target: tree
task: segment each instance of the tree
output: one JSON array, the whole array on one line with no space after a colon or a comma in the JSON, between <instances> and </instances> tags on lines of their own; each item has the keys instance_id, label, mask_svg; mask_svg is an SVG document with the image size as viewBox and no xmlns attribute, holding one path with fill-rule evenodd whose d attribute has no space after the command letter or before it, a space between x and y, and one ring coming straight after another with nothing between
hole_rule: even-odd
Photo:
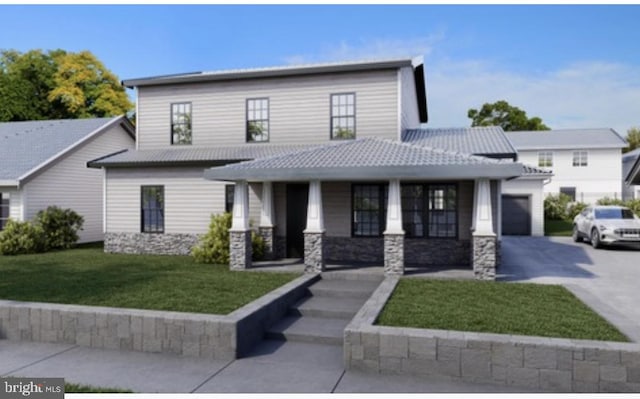
<instances>
[{"instance_id":1,"label":"tree","mask_svg":"<svg viewBox=\"0 0 640 399\"><path fill-rule=\"evenodd\" d=\"M472 119L471 127L480 126L500 126L506 131L531 130L551 130L542 121L539 117L528 118L526 112L517 107L510 105L507 101L501 100L491 104L486 102L480 110L472 109L468 109L468 118Z\"/></svg>"},{"instance_id":2,"label":"tree","mask_svg":"<svg viewBox=\"0 0 640 399\"><path fill-rule=\"evenodd\" d=\"M640 128L638 127L632 127L627 131L627 135L626 139L629 144L628 146L623 149L623 153L625 153L633 150L637 148L640 148Z\"/></svg>"},{"instance_id":3,"label":"tree","mask_svg":"<svg viewBox=\"0 0 640 399\"><path fill-rule=\"evenodd\" d=\"M52 50L45 52L41 50L33 50L23 53L13 50L0 51L0 121L8 121L40 119L69 119L93 117L105 117L123 114L132 109L133 105L129 100L117 77L110 71L91 53L87 51L76 53L59 50Z\"/></svg>"}]
</instances>

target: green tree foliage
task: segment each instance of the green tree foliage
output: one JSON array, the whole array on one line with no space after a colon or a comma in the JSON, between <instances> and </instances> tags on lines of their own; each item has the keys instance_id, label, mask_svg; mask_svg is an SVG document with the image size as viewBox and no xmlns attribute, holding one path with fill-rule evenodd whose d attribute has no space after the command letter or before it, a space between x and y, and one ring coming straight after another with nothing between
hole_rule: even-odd
<instances>
[{"instance_id":1,"label":"green tree foliage","mask_svg":"<svg viewBox=\"0 0 640 399\"><path fill-rule=\"evenodd\" d=\"M544 216L546 220L567 220L567 209L571 201L571 197L563 193L560 193L556 195L549 195L545 198L544 203Z\"/></svg>"},{"instance_id":2,"label":"green tree foliage","mask_svg":"<svg viewBox=\"0 0 640 399\"><path fill-rule=\"evenodd\" d=\"M640 148L640 128L638 127L632 127L627 131L627 135L626 139L629 144L628 146L623 149L623 153L625 153L633 150L637 148Z\"/></svg>"},{"instance_id":3,"label":"green tree foliage","mask_svg":"<svg viewBox=\"0 0 640 399\"><path fill-rule=\"evenodd\" d=\"M45 234L41 227L30 222L21 222L13 220L9 220L5 226L4 230L0 232L0 255L17 255L44 252L45 248Z\"/></svg>"},{"instance_id":4,"label":"green tree foliage","mask_svg":"<svg viewBox=\"0 0 640 399\"><path fill-rule=\"evenodd\" d=\"M486 103L479 109L468 109L468 118L472 119L471 127L482 126L500 126L505 131L551 130L542 121L539 117L528 118L526 112L517 107L510 105L507 101L501 100L494 103Z\"/></svg>"},{"instance_id":5,"label":"green tree foliage","mask_svg":"<svg viewBox=\"0 0 640 399\"><path fill-rule=\"evenodd\" d=\"M45 250L60 249L69 249L75 244L79 237L77 232L83 229L84 218L71 209L63 209L56 206L49 206L46 210L42 210L37 213L35 223L41 227L45 233Z\"/></svg>"},{"instance_id":6,"label":"green tree foliage","mask_svg":"<svg viewBox=\"0 0 640 399\"><path fill-rule=\"evenodd\" d=\"M208 232L200 238L200 242L192 248L191 254L194 258L196 262L228 265L230 257L230 239L229 230L232 224L232 214L228 212L223 214L213 215L212 214ZM264 255L264 241L261 236L252 231L252 260L261 260Z\"/></svg>"},{"instance_id":7,"label":"green tree foliage","mask_svg":"<svg viewBox=\"0 0 640 399\"><path fill-rule=\"evenodd\" d=\"M40 50L33 50L23 53L13 50L2 50L0 54L0 121L38 120L45 119L69 119L93 117L105 117L125 114L134 107L129 100L117 77L104 66L94 55L87 51L76 53L59 50L44 51Z\"/></svg>"}]
</instances>

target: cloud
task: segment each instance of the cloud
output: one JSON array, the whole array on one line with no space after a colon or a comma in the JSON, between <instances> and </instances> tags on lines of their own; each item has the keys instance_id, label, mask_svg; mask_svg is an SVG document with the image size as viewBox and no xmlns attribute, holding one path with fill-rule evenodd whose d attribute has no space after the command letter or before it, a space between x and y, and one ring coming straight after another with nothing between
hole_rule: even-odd
<instances>
[{"instance_id":1,"label":"cloud","mask_svg":"<svg viewBox=\"0 0 640 399\"><path fill-rule=\"evenodd\" d=\"M624 136L628 128L640 125L640 66L600 61L577 62L541 70L532 64L529 71L494 62L490 59L476 59L450 58L446 56L445 33L441 31L430 35L412 38L380 38L349 42L345 41L325 45L315 53L293 55L285 58L285 62L292 64L383 58L424 56L425 60L430 126L435 127L458 126L469 126L470 120L466 117L468 108L478 108L484 103L503 99L527 112L529 116L538 116L549 126L556 129L569 128L612 127Z\"/></svg>"},{"instance_id":2,"label":"cloud","mask_svg":"<svg viewBox=\"0 0 640 399\"><path fill-rule=\"evenodd\" d=\"M430 68L428 59L424 62L427 70L427 89L430 119L429 126L465 126L471 122L466 116L468 108L478 108L484 103L503 99L527 112L529 116L540 116L548 126L556 129L569 128L610 127L625 135L628 127L640 125L640 68L624 64L603 62L580 62L539 73L518 72L483 61L435 61Z\"/></svg>"},{"instance_id":3,"label":"cloud","mask_svg":"<svg viewBox=\"0 0 640 399\"><path fill-rule=\"evenodd\" d=\"M424 56L431 53L436 43L440 41L444 38L444 33L441 32L422 37L404 39L394 38L381 38L369 40L361 40L354 43L345 41L324 45L318 52L311 54L300 54L284 57L284 62L288 64L300 64L322 62L390 58Z\"/></svg>"}]
</instances>

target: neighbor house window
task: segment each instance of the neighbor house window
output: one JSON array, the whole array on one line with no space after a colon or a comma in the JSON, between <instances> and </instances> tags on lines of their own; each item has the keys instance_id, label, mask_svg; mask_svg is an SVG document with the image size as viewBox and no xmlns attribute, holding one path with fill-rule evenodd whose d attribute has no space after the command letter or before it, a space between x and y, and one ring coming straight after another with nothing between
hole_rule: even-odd
<instances>
[{"instance_id":1,"label":"neighbor house window","mask_svg":"<svg viewBox=\"0 0 640 399\"><path fill-rule=\"evenodd\" d=\"M553 167L553 152L539 152L538 155L538 166L541 167L549 167L547 168Z\"/></svg>"},{"instance_id":2,"label":"neighbor house window","mask_svg":"<svg viewBox=\"0 0 640 399\"><path fill-rule=\"evenodd\" d=\"M225 212L233 212L234 196L235 186L233 185L225 185Z\"/></svg>"},{"instance_id":3,"label":"neighbor house window","mask_svg":"<svg viewBox=\"0 0 640 399\"><path fill-rule=\"evenodd\" d=\"M0 193L0 231L3 230L9 218L10 212L10 195L7 193Z\"/></svg>"},{"instance_id":4,"label":"neighbor house window","mask_svg":"<svg viewBox=\"0 0 640 399\"><path fill-rule=\"evenodd\" d=\"M164 233L164 186L141 186L141 231L145 233Z\"/></svg>"},{"instance_id":5,"label":"neighbor house window","mask_svg":"<svg viewBox=\"0 0 640 399\"><path fill-rule=\"evenodd\" d=\"M358 237L377 237L381 236L385 228L386 210L387 185L381 184L354 184L352 191L352 207L353 211L352 228L352 235Z\"/></svg>"},{"instance_id":6,"label":"neighbor house window","mask_svg":"<svg viewBox=\"0 0 640 399\"><path fill-rule=\"evenodd\" d=\"M560 190L560 193L564 194L570 197L572 202L576 200L576 187L560 187L559 192Z\"/></svg>"},{"instance_id":7,"label":"neighbor house window","mask_svg":"<svg viewBox=\"0 0 640 399\"><path fill-rule=\"evenodd\" d=\"M407 237L457 238L458 223L457 216L457 186L453 184L407 184L402 186L402 202L403 228Z\"/></svg>"},{"instance_id":8,"label":"neighbor house window","mask_svg":"<svg viewBox=\"0 0 640 399\"><path fill-rule=\"evenodd\" d=\"M262 98L260 99L248 99L247 102L246 120L247 125L246 138L247 142L264 142L269 141L269 98Z\"/></svg>"},{"instance_id":9,"label":"neighbor house window","mask_svg":"<svg viewBox=\"0 0 640 399\"><path fill-rule=\"evenodd\" d=\"M192 144L192 116L191 103L175 103L171 105L171 143L177 145L188 144Z\"/></svg>"},{"instance_id":10,"label":"neighbor house window","mask_svg":"<svg viewBox=\"0 0 640 399\"><path fill-rule=\"evenodd\" d=\"M351 139L355 138L356 131L355 128L355 93L343 93L339 94L331 94L331 139Z\"/></svg>"},{"instance_id":11,"label":"neighbor house window","mask_svg":"<svg viewBox=\"0 0 640 399\"><path fill-rule=\"evenodd\" d=\"M574 151L573 154L573 166L576 167L584 167L588 166L588 152L586 151Z\"/></svg>"}]
</instances>

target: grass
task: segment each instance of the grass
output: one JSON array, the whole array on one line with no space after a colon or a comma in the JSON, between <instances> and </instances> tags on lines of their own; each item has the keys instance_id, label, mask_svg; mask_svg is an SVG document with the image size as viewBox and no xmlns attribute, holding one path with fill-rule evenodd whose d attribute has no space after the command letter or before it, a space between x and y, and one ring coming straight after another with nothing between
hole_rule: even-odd
<instances>
[{"instance_id":1,"label":"grass","mask_svg":"<svg viewBox=\"0 0 640 399\"><path fill-rule=\"evenodd\" d=\"M36 255L0 256L0 298L14 300L160 310L218 314L227 314L294 279L299 275L292 273L229 272L228 266L195 263L191 257L140 255L105 254L99 246L93 245L75 249Z\"/></svg>"},{"instance_id":2,"label":"grass","mask_svg":"<svg viewBox=\"0 0 640 399\"><path fill-rule=\"evenodd\" d=\"M559 220L545 220L544 231L545 236L572 236L572 226L573 226L571 221Z\"/></svg>"},{"instance_id":3,"label":"grass","mask_svg":"<svg viewBox=\"0 0 640 399\"><path fill-rule=\"evenodd\" d=\"M551 285L444 280L402 279L376 322L380 325L522 335L597 340L629 342L627 338L614 327L594 312L563 287Z\"/></svg>"},{"instance_id":4,"label":"grass","mask_svg":"<svg viewBox=\"0 0 640 399\"><path fill-rule=\"evenodd\" d=\"M133 391L115 388L93 387L95 386L77 384L71 383L65 383L65 393L133 393Z\"/></svg>"}]
</instances>

